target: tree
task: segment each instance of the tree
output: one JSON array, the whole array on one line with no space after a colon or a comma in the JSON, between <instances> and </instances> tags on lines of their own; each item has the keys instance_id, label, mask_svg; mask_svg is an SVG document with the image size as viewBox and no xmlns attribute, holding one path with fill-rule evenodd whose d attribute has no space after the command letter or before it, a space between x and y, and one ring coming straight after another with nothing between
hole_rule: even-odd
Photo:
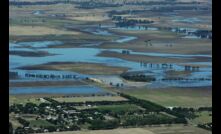
<instances>
[{"instance_id":1,"label":"tree","mask_svg":"<svg viewBox=\"0 0 221 134\"><path fill-rule=\"evenodd\" d=\"M27 133L22 127L18 127L15 131L15 134L27 134Z\"/></svg>"},{"instance_id":2,"label":"tree","mask_svg":"<svg viewBox=\"0 0 221 134\"><path fill-rule=\"evenodd\" d=\"M9 122L9 134L13 134L13 127L11 122Z\"/></svg>"}]
</instances>

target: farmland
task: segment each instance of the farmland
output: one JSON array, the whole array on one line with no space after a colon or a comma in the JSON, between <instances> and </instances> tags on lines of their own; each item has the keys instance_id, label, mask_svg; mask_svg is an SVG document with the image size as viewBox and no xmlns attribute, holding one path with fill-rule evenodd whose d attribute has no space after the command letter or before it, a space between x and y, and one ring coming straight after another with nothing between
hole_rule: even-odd
<instances>
[{"instance_id":1,"label":"farmland","mask_svg":"<svg viewBox=\"0 0 221 134\"><path fill-rule=\"evenodd\" d=\"M147 100L150 100L156 103L160 104L164 106L171 107L181 106L182 107L195 107L208 106L212 106L212 100L211 98L212 94L211 89L206 88L202 89L196 89L198 88L192 89L182 89L184 88L178 89L173 88L169 89L138 89L134 90L132 89L126 90L123 92L139 98Z\"/></svg>"},{"instance_id":2,"label":"farmland","mask_svg":"<svg viewBox=\"0 0 221 134\"><path fill-rule=\"evenodd\" d=\"M159 0L155 1L151 0L70 0L66 1L46 0L32 0L14 1L10 0L9 5L9 96L9 118L14 133L70 133L87 134L111 133L122 134L126 133L151 134L167 133L172 134L210 134L212 129L212 44L212 12L211 1L203 0Z\"/></svg>"}]
</instances>

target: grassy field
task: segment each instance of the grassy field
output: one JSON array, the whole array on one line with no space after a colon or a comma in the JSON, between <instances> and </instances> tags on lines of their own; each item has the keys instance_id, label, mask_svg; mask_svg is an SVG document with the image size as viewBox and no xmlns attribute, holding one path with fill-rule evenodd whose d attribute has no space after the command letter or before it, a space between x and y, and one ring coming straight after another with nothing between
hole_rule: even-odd
<instances>
[{"instance_id":1,"label":"grassy field","mask_svg":"<svg viewBox=\"0 0 221 134\"><path fill-rule=\"evenodd\" d=\"M42 103L41 99L40 101L38 97L30 96L19 96L9 95L9 105L16 104L20 104L33 103L38 105L38 104ZM48 102L49 104L49 102L45 100L44 102Z\"/></svg>"},{"instance_id":2,"label":"grassy field","mask_svg":"<svg viewBox=\"0 0 221 134\"><path fill-rule=\"evenodd\" d=\"M180 88L182 89L176 88L168 88L164 89L132 89L124 90L123 92L130 95L134 96L141 99L147 100L160 104L164 106L172 106L191 107L195 107L212 106L212 92L211 88L198 88L200 89L194 88Z\"/></svg>"},{"instance_id":3,"label":"grassy field","mask_svg":"<svg viewBox=\"0 0 221 134\"><path fill-rule=\"evenodd\" d=\"M53 98L55 100L59 102L79 102L94 101L117 101L128 100L124 98L119 96L94 96L92 97L67 97L69 98L65 97Z\"/></svg>"},{"instance_id":4,"label":"grassy field","mask_svg":"<svg viewBox=\"0 0 221 134\"><path fill-rule=\"evenodd\" d=\"M212 134L212 132L195 127L191 126L176 125L172 125L170 128L170 126L156 127L147 127L146 129L151 131L155 133L153 134Z\"/></svg>"},{"instance_id":5,"label":"grassy field","mask_svg":"<svg viewBox=\"0 0 221 134\"><path fill-rule=\"evenodd\" d=\"M54 126L54 124L52 124L49 122L48 121L39 119L40 120L31 120L30 122L30 126L33 127L37 127L46 126L44 127L50 126Z\"/></svg>"},{"instance_id":6,"label":"grassy field","mask_svg":"<svg viewBox=\"0 0 221 134\"><path fill-rule=\"evenodd\" d=\"M110 130L95 130L91 131L85 130L81 131L63 132L59 132L45 133L48 134L211 134L211 132L198 128L190 126L176 125L172 125L170 126L156 126L152 127L136 128L129 128L125 129L121 128Z\"/></svg>"},{"instance_id":7,"label":"grassy field","mask_svg":"<svg viewBox=\"0 0 221 134\"><path fill-rule=\"evenodd\" d=\"M211 123L212 121L212 116L210 116L210 113L212 115L212 112L204 111L202 112L197 112L196 115L200 116L195 118L196 119L191 120L192 123L196 124L200 124Z\"/></svg>"}]
</instances>

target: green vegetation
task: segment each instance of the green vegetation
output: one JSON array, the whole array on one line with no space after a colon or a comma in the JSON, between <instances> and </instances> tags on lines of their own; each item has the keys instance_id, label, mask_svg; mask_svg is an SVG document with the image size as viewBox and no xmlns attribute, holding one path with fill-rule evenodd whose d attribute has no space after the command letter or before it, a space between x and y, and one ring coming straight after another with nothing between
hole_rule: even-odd
<instances>
[{"instance_id":1,"label":"green vegetation","mask_svg":"<svg viewBox=\"0 0 221 134\"><path fill-rule=\"evenodd\" d=\"M124 112L122 113L129 112L135 112L143 109L141 109L141 108L133 104L123 104L121 105L108 105L104 106L106 105L102 106L97 106L96 108L97 110L102 112L105 111L110 111L116 113L120 113Z\"/></svg>"},{"instance_id":2,"label":"green vegetation","mask_svg":"<svg viewBox=\"0 0 221 134\"><path fill-rule=\"evenodd\" d=\"M201 112L197 112L195 113L197 117L190 121L193 123L196 124L204 124L212 122L212 112L208 111L203 111Z\"/></svg>"},{"instance_id":3,"label":"green vegetation","mask_svg":"<svg viewBox=\"0 0 221 134\"><path fill-rule=\"evenodd\" d=\"M195 56L188 58L184 57L162 56L150 56L137 53L141 52L146 53L172 54L211 55L211 40L212 36L211 11L210 3L204 1L166 0L158 0L154 1L148 0L46 0L42 1L30 0L25 0L21 1L9 1L9 37L10 43L15 50L10 51L10 55L33 58L34 59L42 58L42 56L53 56L53 54L47 52L47 49L82 48L87 48L99 50L96 59L92 57L92 63L80 58L78 62L62 62L58 61L27 66L20 66L16 69L31 70L58 70L61 72L71 71L92 76L93 78L71 80L33 81L23 81L20 77L20 72L15 72L11 69L10 79L19 79L19 81L10 81L10 87L38 87L42 86L47 87L82 85L95 85L108 91L112 91L103 96L99 94L82 95L76 94L67 95L61 94L48 94L10 95L9 104L9 134L44 133L50 132L62 134L160 134L210 134L212 129L212 91L211 87L186 88L168 87L162 89L159 85L155 84L153 90L151 82L159 80L153 75L158 75L158 70L153 70L152 65L156 63L159 65L173 63L184 67L187 71L177 70L173 68L161 70L167 79L178 79L191 76L192 72L188 71L187 66L197 66L199 71L205 67L210 67L210 65L200 65L200 62L211 62L211 57ZM37 50L32 52L18 51L20 47L12 44L16 43L42 41L56 41L62 42L62 44L49 46L43 49L34 48L31 44L28 48L24 45L21 49L30 49ZM129 67L123 60L138 62L143 61L145 65L140 64L140 69L147 70L147 75L139 74L128 74ZM27 74L27 79L46 78L46 74L41 75L31 74ZM185 33L202 37L202 39L195 39L183 38ZM136 39L124 42L117 42L118 39L124 39L124 37L135 37ZM198 29L194 32L189 32L184 28L188 28ZM107 57L108 67L104 62L101 57ZM200 20L196 22L186 22L182 20L196 20ZM67 56L67 58L75 59L77 56ZM151 62L151 69L145 64ZM79 56L86 54L79 51ZM114 66L114 62L122 66ZM18 60L15 65L20 65ZM87 52L89 55L94 53Z\"/></svg>"},{"instance_id":4,"label":"green vegetation","mask_svg":"<svg viewBox=\"0 0 221 134\"><path fill-rule=\"evenodd\" d=\"M187 119L189 120L196 119L197 115L195 113L200 112L210 111L212 109L209 107L202 107L198 109L188 108L176 108L168 109L158 104L145 100L138 99L138 98L121 93L119 93L120 96L126 98L128 101L96 101L74 102L59 102L51 98L42 98L47 101L51 103L41 103L37 105L33 103L26 103L25 105L19 104L14 104L10 106L9 111L10 114L16 114L20 116L17 118L18 122L24 127L16 127L16 133L25 132L32 132L36 133L43 132L46 128L49 132L53 132L58 129L61 131L80 130L83 126L87 129L97 130L104 129L112 129L120 127L129 127L150 125L169 124L167 125L176 124L188 124ZM81 110L75 108L78 106L84 106L88 106L88 109L83 109ZM202 124L196 124L200 127L207 126ZM28 114L35 118L28 118L27 114ZM97 106L94 108L92 107Z\"/></svg>"},{"instance_id":5,"label":"green vegetation","mask_svg":"<svg viewBox=\"0 0 221 134\"><path fill-rule=\"evenodd\" d=\"M107 129L113 129L118 127L119 125L119 121L117 120L104 121L102 120L93 120L95 121L91 121L91 126L88 128L92 130Z\"/></svg>"},{"instance_id":6,"label":"green vegetation","mask_svg":"<svg viewBox=\"0 0 221 134\"><path fill-rule=\"evenodd\" d=\"M151 100L151 101L164 106L169 107L174 107L178 106L183 107L192 107L194 108L208 106L212 106L212 92L210 88L209 89L205 88L206 89L190 88L167 88L165 89L138 89L134 90L132 89L123 91L124 93L141 99L147 100Z\"/></svg>"},{"instance_id":7,"label":"green vegetation","mask_svg":"<svg viewBox=\"0 0 221 134\"><path fill-rule=\"evenodd\" d=\"M30 127L42 127L55 126L55 125L45 120L39 119L35 120L31 120L30 123Z\"/></svg>"}]
</instances>

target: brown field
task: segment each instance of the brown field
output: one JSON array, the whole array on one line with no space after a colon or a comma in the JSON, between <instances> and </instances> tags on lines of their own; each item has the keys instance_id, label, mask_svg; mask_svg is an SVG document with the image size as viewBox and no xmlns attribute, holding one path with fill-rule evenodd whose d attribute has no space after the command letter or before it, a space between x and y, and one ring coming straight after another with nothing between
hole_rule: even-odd
<instances>
[{"instance_id":1,"label":"brown field","mask_svg":"<svg viewBox=\"0 0 221 134\"><path fill-rule=\"evenodd\" d=\"M182 59L176 58L178 59L173 58L161 57L153 56L149 56L133 54L126 55L121 53L114 52L108 51L104 51L100 53L96 56L105 57L113 57L120 58L126 60L139 62L140 61L155 63L175 63L192 62L201 62L211 60L211 58L202 58L186 59Z\"/></svg>"},{"instance_id":2,"label":"brown field","mask_svg":"<svg viewBox=\"0 0 221 134\"><path fill-rule=\"evenodd\" d=\"M99 47L102 48L107 48L105 49L111 48L115 48L115 49L119 48L124 49L128 49L139 52L156 52L177 54L212 54L211 40L199 39L201 40L187 39L177 39L177 37L173 35L170 35L171 33L160 31L155 31L151 32L147 31L132 31L132 33L128 32L130 31L125 31L125 34L132 36L134 35L138 37L138 40L135 40L125 43L122 45L111 43L106 43ZM151 39L153 46L146 46L145 40ZM172 43L173 46L171 47L166 46L166 45Z\"/></svg>"},{"instance_id":3,"label":"brown field","mask_svg":"<svg viewBox=\"0 0 221 134\"><path fill-rule=\"evenodd\" d=\"M128 100L124 98L119 96L96 96L94 97L71 97L65 98L67 97L63 98L64 97L52 98L55 100L59 102L79 102L94 101L117 101Z\"/></svg>"},{"instance_id":4,"label":"brown field","mask_svg":"<svg viewBox=\"0 0 221 134\"><path fill-rule=\"evenodd\" d=\"M108 66L103 64L88 63L78 62L80 63L64 62L56 63L50 63L39 65L32 66L22 67L22 69L33 70L37 69L37 70L41 69L48 70L59 70L68 71L72 71L84 74L92 74L101 75L107 74L105 75L114 74L121 74L123 72L128 70L127 68L117 67Z\"/></svg>"},{"instance_id":5,"label":"brown field","mask_svg":"<svg viewBox=\"0 0 221 134\"><path fill-rule=\"evenodd\" d=\"M9 35L35 35L35 36L42 35L56 35L63 34L72 35L76 35L80 34L79 32L69 31L64 30L60 29L50 28L49 27L37 26L10 26L9 29Z\"/></svg>"}]
</instances>

